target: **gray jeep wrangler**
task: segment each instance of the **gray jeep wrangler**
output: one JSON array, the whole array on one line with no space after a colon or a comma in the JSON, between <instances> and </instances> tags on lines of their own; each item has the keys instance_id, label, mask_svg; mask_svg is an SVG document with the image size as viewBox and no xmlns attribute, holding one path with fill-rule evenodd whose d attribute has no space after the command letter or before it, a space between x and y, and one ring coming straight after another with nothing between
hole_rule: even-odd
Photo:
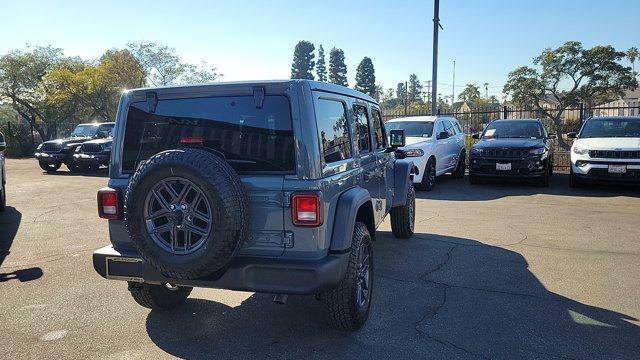
<instances>
[{"instance_id":1,"label":"gray jeep wrangler","mask_svg":"<svg viewBox=\"0 0 640 360\"><path fill-rule=\"evenodd\" d=\"M98 191L99 216L109 219L110 245L93 252L94 269L104 278L127 281L132 296L141 306L163 310L172 308L185 301L193 287L218 288L276 294L276 300L285 301L287 294L316 295L325 304L331 324L341 329L356 330L367 320L372 297L373 269L372 246L376 228L390 212L393 234L399 238L408 238L414 233L415 201L411 176L414 166L410 161L398 159L397 147L404 146L404 132L398 129L387 137L378 105L374 99L364 94L341 86L305 80L223 83L192 86L138 89L124 93L120 101L114 134L108 187Z\"/></svg>"}]
</instances>

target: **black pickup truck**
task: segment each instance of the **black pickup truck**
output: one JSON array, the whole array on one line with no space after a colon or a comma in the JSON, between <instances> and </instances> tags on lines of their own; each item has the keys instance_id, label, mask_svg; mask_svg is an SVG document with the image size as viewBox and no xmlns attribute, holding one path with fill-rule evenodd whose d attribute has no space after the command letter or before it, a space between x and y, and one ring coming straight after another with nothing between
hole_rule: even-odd
<instances>
[{"instance_id":1,"label":"black pickup truck","mask_svg":"<svg viewBox=\"0 0 640 360\"><path fill-rule=\"evenodd\" d=\"M91 140L108 138L113 130L115 123L112 122L108 123L96 123L78 124L68 138L57 139L44 142L38 146L34 155L42 169L48 172L53 172L58 170L61 166L63 162L72 173L80 170L78 163L73 156L77 148L82 144Z\"/></svg>"}]
</instances>

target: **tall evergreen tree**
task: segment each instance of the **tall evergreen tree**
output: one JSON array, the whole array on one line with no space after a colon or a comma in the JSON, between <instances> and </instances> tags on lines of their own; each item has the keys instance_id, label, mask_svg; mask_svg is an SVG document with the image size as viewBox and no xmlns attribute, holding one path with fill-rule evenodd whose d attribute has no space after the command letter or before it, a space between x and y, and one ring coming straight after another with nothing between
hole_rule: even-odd
<instances>
[{"instance_id":1,"label":"tall evergreen tree","mask_svg":"<svg viewBox=\"0 0 640 360\"><path fill-rule=\"evenodd\" d=\"M340 85L344 86L348 86L347 77L347 68L345 62L345 58L343 50L334 48L330 51L329 70L329 82Z\"/></svg>"},{"instance_id":2,"label":"tall evergreen tree","mask_svg":"<svg viewBox=\"0 0 640 360\"><path fill-rule=\"evenodd\" d=\"M318 51L318 60L316 66L316 72L318 81L325 82L327 81L327 71L325 63L325 57L324 50L322 45L320 45Z\"/></svg>"},{"instance_id":3,"label":"tall evergreen tree","mask_svg":"<svg viewBox=\"0 0 640 360\"><path fill-rule=\"evenodd\" d=\"M406 86L404 82L400 82L397 84L396 93L396 97L401 100L403 100L405 99L407 95L407 91Z\"/></svg>"},{"instance_id":4,"label":"tall evergreen tree","mask_svg":"<svg viewBox=\"0 0 640 360\"><path fill-rule=\"evenodd\" d=\"M421 96L422 89L423 87L420 82L416 74L411 74L409 78L408 93L409 101L415 101L419 102L422 101Z\"/></svg>"},{"instance_id":5,"label":"tall evergreen tree","mask_svg":"<svg viewBox=\"0 0 640 360\"><path fill-rule=\"evenodd\" d=\"M375 73L373 64L370 58L364 57L362 61L359 64L356 71L356 82L355 89L359 91L363 92L373 97L376 95Z\"/></svg>"},{"instance_id":6,"label":"tall evergreen tree","mask_svg":"<svg viewBox=\"0 0 640 360\"><path fill-rule=\"evenodd\" d=\"M293 61L291 69L291 79L306 79L313 80L314 78L312 71L315 65L314 57L315 57L314 51L315 49L314 45L308 41L300 41L296 46L294 52Z\"/></svg>"}]
</instances>

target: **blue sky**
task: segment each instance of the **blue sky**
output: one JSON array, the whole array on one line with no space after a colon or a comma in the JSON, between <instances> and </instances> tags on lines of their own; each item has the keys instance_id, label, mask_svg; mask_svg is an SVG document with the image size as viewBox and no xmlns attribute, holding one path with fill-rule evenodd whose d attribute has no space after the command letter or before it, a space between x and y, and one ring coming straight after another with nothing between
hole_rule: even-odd
<instances>
[{"instance_id":1,"label":"blue sky","mask_svg":"<svg viewBox=\"0 0 640 360\"><path fill-rule=\"evenodd\" d=\"M408 78L408 74L414 72L424 81L431 79L431 57L433 1L372 0L366 1L257 1L141 1L66 1L0 0L0 54L27 44L40 45L50 44L64 49L67 55L77 55L87 58L98 58L106 49L122 47L128 42L151 41L174 47L184 60L198 64L205 61L225 74L223 80L289 78L293 49L297 41L305 39L324 46L327 54L331 46L345 50L350 86L354 83L356 65L365 55L373 59L378 83L388 88ZM608 44L625 50L632 46L640 47L638 26L640 17L640 0L611 0L604 2L592 0L540 0L534 1L480 0L441 0L441 20L444 30L440 32L439 92L449 95L452 91L452 63L456 61L456 93L465 83L489 84L489 93L499 95L508 73L517 66L530 64L532 58L548 47L555 47L569 40L582 41L585 45Z\"/></svg>"}]
</instances>

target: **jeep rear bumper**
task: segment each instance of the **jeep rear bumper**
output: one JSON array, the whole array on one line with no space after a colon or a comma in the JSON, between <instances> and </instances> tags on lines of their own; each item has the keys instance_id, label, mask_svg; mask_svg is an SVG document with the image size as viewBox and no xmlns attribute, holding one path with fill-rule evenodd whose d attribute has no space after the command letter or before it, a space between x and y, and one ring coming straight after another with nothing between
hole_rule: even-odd
<instances>
[{"instance_id":1,"label":"jeep rear bumper","mask_svg":"<svg viewBox=\"0 0 640 360\"><path fill-rule=\"evenodd\" d=\"M185 286L215 288L245 291L284 294L297 294L304 295L315 294L336 287L343 277L346 271L349 259L349 254L332 254L320 260L294 260L238 257L232 261L226 271L195 280L174 279L166 277L149 265L134 251L127 252L115 250L112 245L96 250L93 254L93 267L105 279L152 283L158 284L163 283Z\"/></svg>"}]
</instances>

